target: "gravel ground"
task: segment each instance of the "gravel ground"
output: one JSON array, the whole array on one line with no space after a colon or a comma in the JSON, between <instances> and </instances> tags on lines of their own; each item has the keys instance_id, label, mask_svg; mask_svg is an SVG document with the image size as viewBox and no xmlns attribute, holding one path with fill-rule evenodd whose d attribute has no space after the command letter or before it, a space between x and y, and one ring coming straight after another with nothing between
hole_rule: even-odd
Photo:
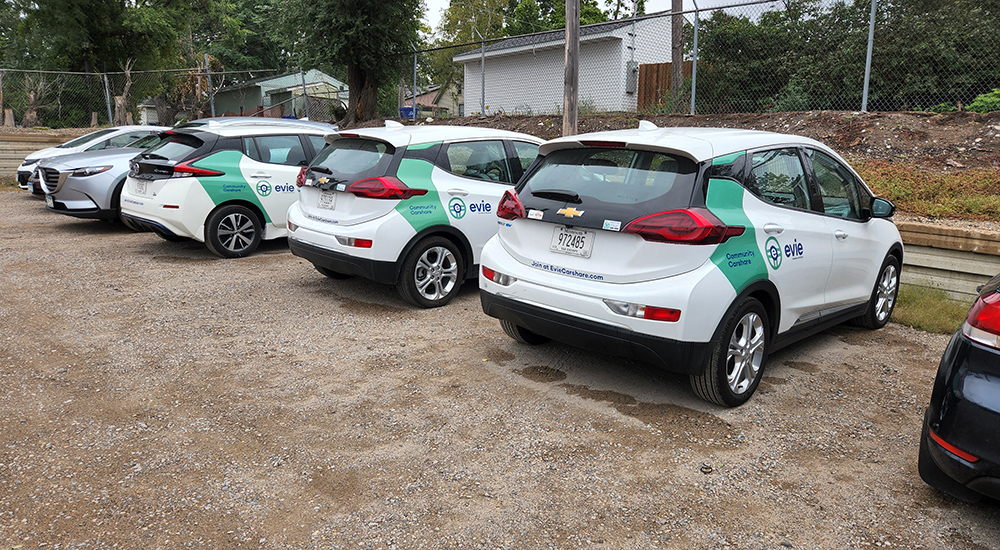
<instances>
[{"instance_id":1,"label":"gravel ground","mask_svg":"<svg viewBox=\"0 0 1000 550\"><path fill-rule=\"evenodd\" d=\"M503 335L496 322L482 315L473 282L449 306L431 311L407 308L393 289L362 280L328 281L279 242L266 243L257 255L241 260L217 260L199 243L173 243L102 222L78 220L46 212L41 201L4 186L0 190L0 327L0 549L139 548L650 548L818 549L909 548L1000 549L1000 503L966 505L934 492L918 478L916 463L920 422L946 338L893 325L874 333L842 326L772 356L761 388L748 405L729 411L697 401L684 378L658 372L645 365L553 344L524 348Z\"/></svg>"}]
</instances>

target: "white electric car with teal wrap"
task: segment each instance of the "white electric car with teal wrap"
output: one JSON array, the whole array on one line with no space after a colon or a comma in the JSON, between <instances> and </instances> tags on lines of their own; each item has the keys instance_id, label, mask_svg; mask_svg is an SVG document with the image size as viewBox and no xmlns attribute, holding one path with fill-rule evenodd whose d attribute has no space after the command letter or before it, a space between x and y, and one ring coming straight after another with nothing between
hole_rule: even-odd
<instances>
[{"instance_id":1,"label":"white electric car with teal wrap","mask_svg":"<svg viewBox=\"0 0 1000 550\"><path fill-rule=\"evenodd\" d=\"M406 126L388 120L385 127L352 130L327 136L328 146L302 174L300 199L288 211L289 247L292 253L310 261L322 273L333 279L356 275L387 284L394 284L403 298L418 307L439 307L452 299L465 279L475 277L482 247L497 231L495 209L502 194L513 186L536 157L540 138L508 131L456 126Z\"/></svg>"},{"instance_id":2,"label":"white electric car with teal wrap","mask_svg":"<svg viewBox=\"0 0 1000 550\"><path fill-rule=\"evenodd\" d=\"M640 128L560 138L542 145L538 160L517 187L504 196L497 210L500 231L482 250L480 282L482 307L488 315L498 318L506 334L523 343L536 344L552 339L602 352L638 359L690 376L693 390L704 399L726 406L742 405L756 390L767 353L848 319L871 329L886 324L895 304L903 249L898 230L888 218L895 212L892 203L876 197L842 158L823 144L804 137L746 130L693 128L661 128L642 121Z\"/></svg>"},{"instance_id":3,"label":"white electric car with teal wrap","mask_svg":"<svg viewBox=\"0 0 1000 550\"><path fill-rule=\"evenodd\" d=\"M302 169L325 146L324 135L336 130L334 126L309 123L298 125L290 121L272 122L262 119L248 122L231 121L213 122L166 131L159 144L143 152L133 160L120 199L121 215L124 222L135 229L152 231L168 240L194 239L203 242L213 253L226 258L243 257L253 253L261 241L285 237L287 232L285 216L290 205L297 200L296 179Z\"/></svg>"}]
</instances>

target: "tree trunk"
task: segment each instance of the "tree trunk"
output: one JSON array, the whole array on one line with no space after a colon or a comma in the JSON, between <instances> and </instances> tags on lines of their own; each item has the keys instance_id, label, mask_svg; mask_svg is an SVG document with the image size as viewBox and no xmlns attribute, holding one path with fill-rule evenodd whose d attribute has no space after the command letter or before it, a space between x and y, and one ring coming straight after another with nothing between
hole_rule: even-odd
<instances>
[{"instance_id":1,"label":"tree trunk","mask_svg":"<svg viewBox=\"0 0 1000 550\"><path fill-rule=\"evenodd\" d=\"M176 118L177 113L180 111L180 107L175 103L168 101L162 93L153 98L157 113L158 125L171 126Z\"/></svg>"},{"instance_id":2,"label":"tree trunk","mask_svg":"<svg viewBox=\"0 0 1000 550\"><path fill-rule=\"evenodd\" d=\"M348 128L354 124L377 118L378 84L372 75L357 65L348 65L349 98L346 116L337 123L342 128Z\"/></svg>"},{"instance_id":3,"label":"tree trunk","mask_svg":"<svg viewBox=\"0 0 1000 550\"><path fill-rule=\"evenodd\" d=\"M126 98L122 96L114 96L114 117L113 126L119 126L126 125L126 115L127 111L126 106Z\"/></svg>"}]
</instances>

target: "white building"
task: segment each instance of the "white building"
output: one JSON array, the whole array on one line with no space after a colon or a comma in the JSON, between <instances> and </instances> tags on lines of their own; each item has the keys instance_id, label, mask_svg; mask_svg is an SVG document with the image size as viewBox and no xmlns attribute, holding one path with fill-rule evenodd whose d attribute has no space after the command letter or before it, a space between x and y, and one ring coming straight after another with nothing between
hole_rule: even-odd
<instances>
[{"instance_id":1,"label":"white building","mask_svg":"<svg viewBox=\"0 0 1000 550\"><path fill-rule=\"evenodd\" d=\"M638 79L638 64L671 62L671 17L656 17L637 21L631 19L581 26L578 106L581 111L635 111L637 104L636 86L628 83L629 78ZM509 114L554 114L562 111L565 73L565 30L558 30L532 35L519 36L485 46L485 114L502 111ZM455 56L453 61L464 64L465 113L481 113L481 49Z\"/></svg>"}]
</instances>

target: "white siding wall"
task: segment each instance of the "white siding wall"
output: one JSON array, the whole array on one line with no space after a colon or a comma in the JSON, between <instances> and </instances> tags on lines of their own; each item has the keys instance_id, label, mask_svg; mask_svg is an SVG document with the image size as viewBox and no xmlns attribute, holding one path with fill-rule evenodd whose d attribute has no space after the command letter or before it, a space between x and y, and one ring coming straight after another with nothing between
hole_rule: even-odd
<instances>
[{"instance_id":1,"label":"white siding wall","mask_svg":"<svg viewBox=\"0 0 1000 550\"><path fill-rule=\"evenodd\" d=\"M528 51L504 56L486 57L485 105L487 113L496 113L501 109L506 113L551 114L561 112L563 103L565 49L562 45L541 50ZM616 29L614 35L582 41L580 48L580 78L579 103L581 107L592 107L599 111L634 111L636 107L636 94L625 94L626 64L630 59L631 33L632 25ZM670 18L658 18L638 22L636 26L636 48L635 59L639 64L670 62ZM480 112L480 61L478 57L464 62L465 92L465 110L467 114Z\"/></svg>"}]
</instances>

